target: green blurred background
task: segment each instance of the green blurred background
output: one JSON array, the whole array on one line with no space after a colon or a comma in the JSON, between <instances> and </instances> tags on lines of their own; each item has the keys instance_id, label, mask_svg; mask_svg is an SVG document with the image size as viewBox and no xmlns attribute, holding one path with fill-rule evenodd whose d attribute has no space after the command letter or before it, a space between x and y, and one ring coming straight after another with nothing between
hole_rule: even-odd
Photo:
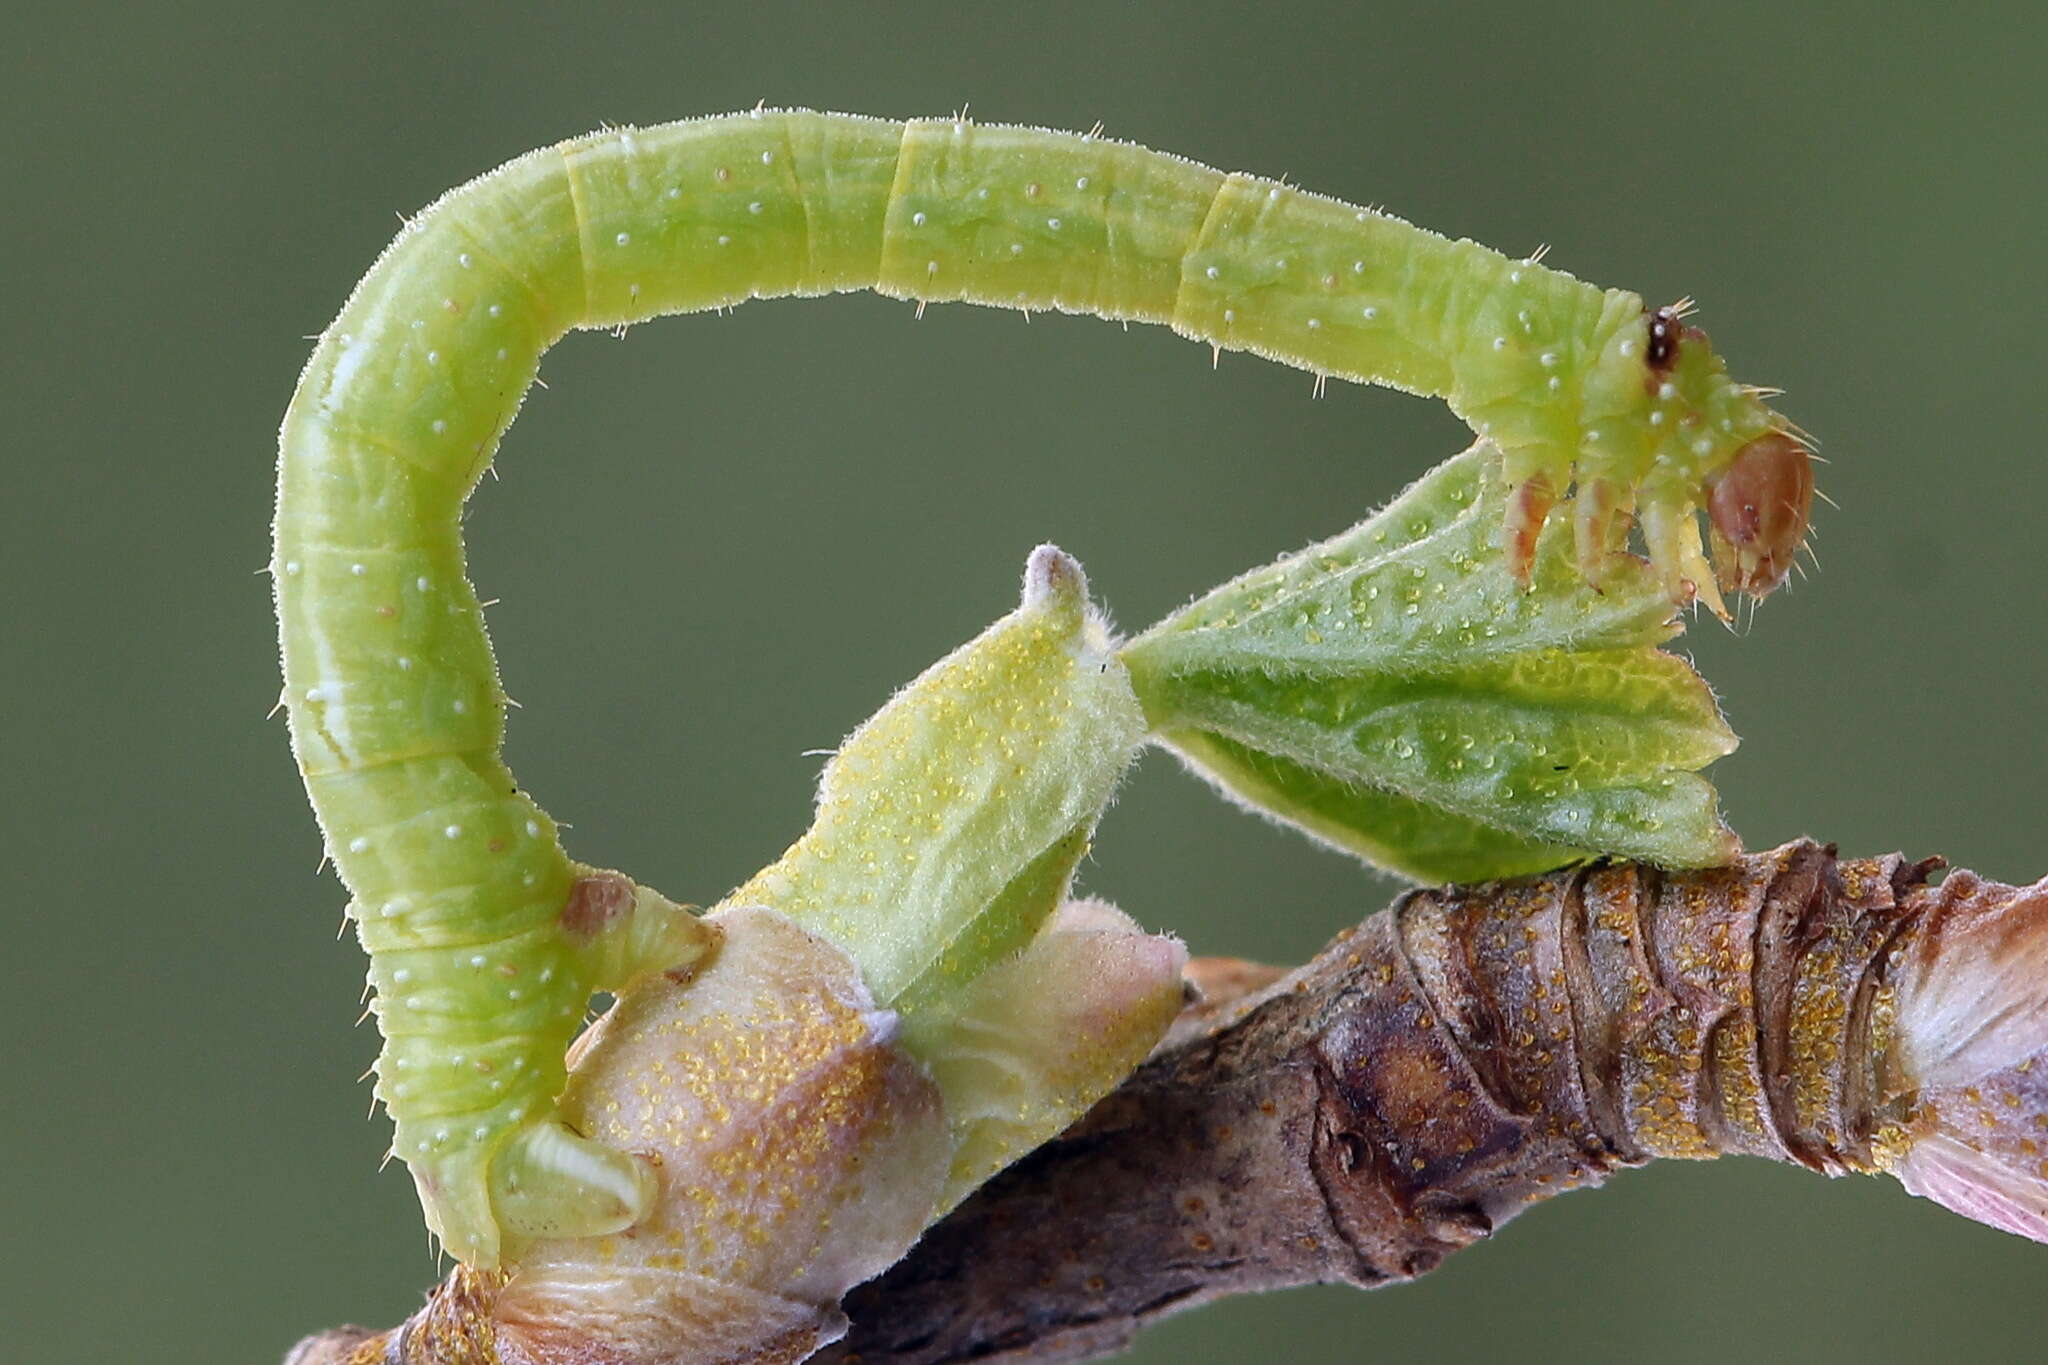
<instances>
[{"instance_id":1,"label":"green blurred background","mask_svg":"<svg viewBox=\"0 0 2048 1365\"><path fill-rule=\"evenodd\" d=\"M1148 6L274 6L200 0L183 6L37 6L11 15L0 57L5 460L5 931L0 956L9 1115L0 1133L0 1357L30 1361L272 1362L304 1330L402 1317L435 1273L404 1171L375 1172L387 1129L363 1119L372 1032L350 1029L363 963L333 932L344 897L320 856L280 725L266 580L273 430L315 334L408 210L519 151L607 122L651 122L769 103L1089 127L1220 165L1274 174L1516 252L1664 301L1690 292L1739 377L1789 388L1782 407L1826 441L1819 575L1769 602L1746 637L1703 623L1687 641L1746 741L1716 772L1734 824L1757 847L1808 831L1856 851L1938 852L2007 880L2044 872L2042 448L2044 24L2040 7L1584 4ZM1342 527L1464 440L1440 405L1342 385L1314 403L1304 374L1093 321L901 305L863 296L753 307L563 344L478 500L470 547L517 711L510 758L588 858L706 903L774 855L806 822L815 757L917 670L1010 605L1026 550L1050 537L1078 555L1129 628L1236 571ZM2048 1250L1962 1222L1882 1181L1830 1182L1750 1161L1656 1168L1545 1207L1420 1284L1370 1295L1312 1290L1217 1306L1154 1331L1140 1360L1793 1361L2041 1360ZM1107 819L1086 885L1207 952L1297 960L1393 889L1345 860L1235 813L1154 754Z\"/></svg>"}]
</instances>

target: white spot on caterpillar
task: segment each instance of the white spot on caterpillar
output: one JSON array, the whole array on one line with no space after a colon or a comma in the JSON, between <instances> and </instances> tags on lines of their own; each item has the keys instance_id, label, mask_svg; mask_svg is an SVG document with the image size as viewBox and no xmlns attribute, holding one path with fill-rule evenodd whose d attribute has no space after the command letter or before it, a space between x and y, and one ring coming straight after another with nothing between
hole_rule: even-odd
<instances>
[{"instance_id":1,"label":"white spot on caterpillar","mask_svg":"<svg viewBox=\"0 0 2048 1365\"><path fill-rule=\"evenodd\" d=\"M358 562L350 564L350 572L352 576L362 577L367 573L366 567L363 563Z\"/></svg>"},{"instance_id":2,"label":"white spot on caterpillar","mask_svg":"<svg viewBox=\"0 0 2048 1365\"><path fill-rule=\"evenodd\" d=\"M530 837L538 837L541 831L538 822L533 820L527 820L524 827L526 834Z\"/></svg>"},{"instance_id":3,"label":"white spot on caterpillar","mask_svg":"<svg viewBox=\"0 0 2048 1365\"><path fill-rule=\"evenodd\" d=\"M452 840L461 837L463 830L462 825L451 823L444 828L443 832L445 837Z\"/></svg>"},{"instance_id":4,"label":"white spot on caterpillar","mask_svg":"<svg viewBox=\"0 0 2048 1365\"><path fill-rule=\"evenodd\" d=\"M458 253L458 262L461 267L466 269L472 267L473 261L471 254L467 252Z\"/></svg>"},{"instance_id":5,"label":"white spot on caterpillar","mask_svg":"<svg viewBox=\"0 0 2048 1365\"><path fill-rule=\"evenodd\" d=\"M1354 260L1352 267L1353 273L1358 274L1362 274L1365 269L1365 262L1362 260Z\"/></svg>"},{"instance_id":6,"label":"white spot on caterpillar","mask_svg":"<svg viewBox=\"0 0 2048 1365\"><path fill-rule=\"evenodd\" d=\"M990 190L986 187L982 187L976 191L976 198L982 200L987 200L990 196Z\"/></svg>"},{"instance_id":7,"label":"white spot on caterpillar","mask_svg":"<svg viewBox=\"0 0 2048 1365\"><path fill-rule=\"evenodd\" d=\"M1086 190L1089 185L1089 179L1085 176L1076 178L1075 185L1076 190Z\"/></svg>"},{"instance_id":8,"label":"white spot on caterpillar","mask_svg":"<svg viewBox=\"0 0 2048 1365\"><path fill-rule=\"evenodd\" d=\"M305 699L309 704L325 700L324 692L318 685L306 688Z\"/></svg>"},{"instance_id":9,"label":"white spot on caterpillar","mask_svg":"<svg viewBox=\"0 0 2048 1365\"><path fill-rule=\"evenodd\" d=\"M670 186L665 193L665 197L672 201L679 199L682 192L680 186Z\"/></svg>"},{"instance_id":10,"label":"white spot on caterpillar","mask_svg":"<svg viewBox=\"0 0 2048 1365\"><path fill-rule=\"evenodd\" d=\"M1519 284L1522 279L1522 272L1519 270L1514 270L1510 272L1509 280L1511 284Z\"/></svg>"},{"instance_id":11,"label":"white spot on caterpillar","mask_svg":"<svg viewBox=\"0 0 2048 1365\"><path fill-rule=\"evenodd\" d=\"M760 158L763 165L768 165L772 164L774 155L772 151L763 151Z\"/></svg>"},{"instance_id":12,"label":"white spot on caterpillar","mask_svg":"<svg viewBox=\"0 0 2048 1365\"><path fill-rule=\"evenodd\" d=\"M721 234L717 239L717 244L722 247L730 245L732 238L728 235Z\"/></svg>"},{"instance_id":13,"label":"white spot on caterpillar","mask_svg":"<svg viewBox=\"0 0 2048 1365\"><path fill-rule=\"evenodd\" d=\"M430 579L426 576L418 576L415 581L417 589L422 592L430 591L431 586Z\"/></svg>"},{"instance_id":14,"label":"white spot on caterpillar","mask_svg":"<svg viewBox=\"0 0 2048 1365\"><path fill-rule=\"evenodd\" d=\"M1234 323L1235 317L1235 310L1228 308L1224 310L1223 319L1226 323Z\"/></svg>"},{"instance_id":15,"label":"white spot on caterpillar","mask_svg":"<svg viewBox=\"0 0 2048 1365\"><path fill-rule=\"evenodd\" d=\"M436 434L444 434L447 428L447 422L443 419L434 419L431 425L431 430Z\"/></svg>"},{"instance_id":16,"label":"white spot on caterpillar","mask_svg":"<svg viewBox=\"0 0 2048 1365\"><path fill-rule=\"evenodd\" d=\"M1664 422L1666 414L1659 409L1658 411L1652 411L1649 415L1649 423L1654 426L1660 425Z\"/></svg>"},{"instance_id":17,"label":"white spot on caterpillar","mask_svg":"<svg viewBox=\"0 0 2048 1365\"><path fill-rule=\"evenodd\" d=\"M404 984L410 981L413 972L408 968L397 968L393 974L393 980L395 984Z\"/></svg>"},{"instance_id":18,"label":"white spot on caterpillar","mask_svg":"<svg viewBox=\"0 0 2048 1365\"><path fill-rule=\"evenodd\" d=\"M490 1136L491 1130L488 1125L479 1125L473 1129L472 1136L473 1140L479 1142L485 1141Z\"/></svg>"},{"instance_id":19,"label":"white spot on caterpillar","mask_svg":"<svg viewBox=\"0 0 2048 1365\"><path fill-rule=\"evenodd\" d=\"M487 314L494 318L499 317L503 314L501 304L493 303L487 306Z\"/></svg>"},{"instance_id":20,"label":"white spot on caterpillar","mask_svg":"<svg viewBox=\"0 0 2048 1365\"><path fill-rule=\"evenodd\" d=\"M626 232L619 232L615 238L615 245L622 247L629 245L631 240L630 234Z\"/></svg>"},{"instance_id":21,"label":"white spot on caterpillar","mask_svg":"<svg viewBox=\"0 0 2048 1365\"><path fill-rule=\"evenodd\" d=\"M496 358L502 361L508 357L508 349L501 347L496 350Z\"/></svg>"},{"instance_id":22,"label":"white spot on caterpillar","mask_svg":"<svg viewBox=\"0 0 2048 1365\"><path fill-rule=\"evenodd\" d=\"M441 357L438 350L429 350L426 356L426 360L429 365L439 365Z\"/></svg>"},{"instance_id":23,"label":"white spot on caterpillar","mask_svg":"<svg viewBox=\"0 0 2048 1365\"><path fill-rule=\"evenodd\" d=\"M465 714L468 708L466 701L458 698L452 702L452 709L456 715Z\"/></svg>"},{"instance_id":24,"label":"white spot on caterpillar","mask_svg":"<svg viewBox=\"0 0 2048 1365\"><path fill-rule=\"evenodd\" d=\"M1505 349L1507 344L1507 339L1503 336L1496 336L1492 342L1493 349L1497 351L1501 351Z\"/></svg>"},{"instance_id":25,"label":"white spot on caterpillar","mask_svg":"<svg viewBox=\"0 0 2048 1365\"><path fill-rule=\"evenodd\" d=\"M384 903L380 910L380 917L388 919L399 917L407 912L411 907L410 902L401 898Z\"/></svg>"},{"instance_id":26,"label":"white spot on caterpillar","mask_svg":"<svg viewBox=\"0 0 2048 1365\"><path fill-rule=\"evenodd\" d=\"M1561 391L1562 386L1562 382L1560 378L1553 376L1547 382L1548 391L1555 392Z\"/></svg>"},{"instance_id":27,"label":"white spot on caterpillar","mask_svg":"<svg viewBox=\"0 0 2048 1365\"><path fill-rule=\"evenodd\" d=\"M912 222L914 226L924 226L927 220L926 215L921 211L912 213Z\"/></svg>"},{"instance_id":28,"label":"white spot on caterpillar","mask_svg":"<svg viewBox=\"0 0 2048 1365\"><path fill-rule=\"evenodd\" d=\"M370 841L367 837L359 836L352 839L348 846L350 852L359 854L367 851L370 846Z\"/></svg>"},{"instance_id":29,"label":"white spot on caterpillar","mask_svg":"<svg viewBox=\"0 0 2048 1365\"><path fill-rule=\"evenodd\" d=\"M1061 220L1057 217L1051 217L1046 220L1048 228L1056 231L1060 229L1062 225Z\"/></svg>"},{"instance_id":30,"label":"white spot on caterpillar","mask_svg":"<svg viewBox=\"0 0 2048 1365\"><path fill-rule=\"evenodd\" d=\"M1024 249L1022 243L1012 243L1010 247L1010 253L1014 256L1021 255Z\"/></svg>"},{"instance_id":31,"label":"white spot on caterpillar","mask_svg":"<svg viewBox=\"0 0 2048 1365\"><path fill-rule=\"evenodd\" d=\"M409 656L399 656L396 661L398 667L400 671L410 671L413 666L413 659Z\"/></svg>"},{"instance_id":32,"label":"white spot on caterpillar","mask_svg":"<svg viewBox=\"0 0 2048 1365\"><path fill-rule=\"evenodd\" d=\"M1699 456L1705 456L1711 453L1714 443L1708 438L1703 437L1695 440L1692 447L1695 454Z\"/></svg>"},{"instance_id":33,"label":"white spot on caterpillar","mask_svg":"<svg viewBox=\"0 0 2048 1365\"><path fill-rule=\"evenodd\" d=\"M1661 400L1670 401L1678 395L1675 385L1667 381L1659 385L1658 396Z\"/></svg>"},{"instance_id":34,"label":"white spot on caterpillar","mask_svg":"<svg viewBox=\"0 0 2048 1365\"><path fill-rule=\"evenodd\" d=\"M1539 357L1539 363L1546 368L1555 367L1559 361L1559 355L1554 352L1544 352Z\"/></svg>"},{"instance_id":35,"label":"white spot on caterpillar","mask_svg":"<svg viewBox=\"0 0 2048 1365\"><path fill-rule=\"evenodd\" d=\"M1212 280L1220 278L1220 268L1211 264L1205 270L1206 277Z\"/></svg>"},{"instance_id":36,"label":"white spot on caterpillar","mask_svg":"<svg viewBox=\"0 0 2048 1365\"><path fill-rule=\"evenodd\" d=\"M1307 320L1307 326L1309 330L1319 330L1322 324L1320 319L1312 317Z\"/></svg>"},{"instance_id":37,"label":"white spot on caterpillar","mask_svg":"<svg viewBox=\"0 0 2048 1365\"><path fill-rule=\"evenodd\" d=\"M1376 319L1378 315L1378 311L1377 307L1368 305L1362 309L1362 317L1368 321Z\"/></svg>"},{"instance_id":38,"label":"white spot on caterpillar","mask_svg":"<svg viewBox=\"0 0 2048 1365\"><path fill-rule=\"evenodd\" d=\"M475 968L484 968L487 964L487 959L484 955L478 954L472 956L469 960L470 965Z\"/></svg>"},{"instance_id":39,"label":"white spot on caterpillar","mask_svg":"<svg viewBox=\"0 0 2048 1365\"><path fill-rule=\"evenodd\" d=\"M513 987L508 989L506 993L508 1000L516 1001L521 999L523 994L520 988Z\"/></svg>"},{"instance_id":40,"label":"white spot on caterpillar","mask_svg":"<svg viewBox=\"0 0 2048 1365\"><path fill-rule=\"evenodd\" d=\"M759 215L763 210L763 205L761 201L751 201L748 206L748 210L750 214Z\"/></svg>"},{"instance_id":41,"label":"white spot on caterpillar","mask_svg":"<svg viewBox=\"0 0 2048 1365\"><path fill-rule=\"evenodd\" d=\"M1624 357L1632 356L1636 350L1636 342L1632 339L1625 339L1618 345L1618 353Z\"/></svg>"}]
</instances>

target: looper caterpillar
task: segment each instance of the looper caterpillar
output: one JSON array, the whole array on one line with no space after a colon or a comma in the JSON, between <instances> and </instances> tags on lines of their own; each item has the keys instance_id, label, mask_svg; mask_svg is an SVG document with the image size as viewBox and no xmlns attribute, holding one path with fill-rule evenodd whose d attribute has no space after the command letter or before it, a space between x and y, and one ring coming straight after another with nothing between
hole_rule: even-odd
<instances>
[{"instance_id":1,"label":"looper caterpillar","mask_svg":"<svg viewBox=\"0 0 2048 1365\"><path fill-rule=\"evenodd\" d=\"M1693 514L1708 511L1722 588L1764 594L1781 582L1804 532L1812 483L1807 452L1751 389L1737 385L1683 314L1337 201L1098 137L943 119L905 123L801 111L758 111L641 129L611 129L531 153L445 196L401 231L318 342L282 425L273 571L293 746L367 949L384 1043L377 1082L434 1228L465 1263L494 1266L512 1240L631 1226L649 1197L647 1171L631 1157L582 1138L555 1118L563 1058L591 993L704 952L707 933L694 917L623 877L575 865L499 759L505 706L476 596L463 574L459 508L492 458L545 349L565 333L767 297L866 289L919 302L956 300L1158 322L1219 349L1248 350L1313 372L1440 396L1502 451L1513 495L1501 543L1522 578L1553 501L1571 485L1580 571L1597 583L1639 514L1651 559L1675 600L1697 591L1719 609Z\"/></svg>"}]
</instances>

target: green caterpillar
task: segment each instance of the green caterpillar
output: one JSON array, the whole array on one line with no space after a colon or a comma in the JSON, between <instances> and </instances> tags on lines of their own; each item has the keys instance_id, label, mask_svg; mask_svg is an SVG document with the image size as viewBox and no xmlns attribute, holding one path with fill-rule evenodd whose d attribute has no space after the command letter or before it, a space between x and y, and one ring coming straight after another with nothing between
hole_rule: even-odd
<instances>
[{"instance_id":1,"label":"green caterpillar","mask_svg":"<svg viewBox=\"0 0 2048 1365\"><path fill-rule=\"evenodd\" d=\"M1313 372L1440 396L1501 450L1513 492L1501 547L1525 582L1538 530L1571 486L1580 570L1596 583L1639 516L1650 557L1676 601L1698 594L1720 610L1694 513L1707 510L1721 588L1763 594L1781 582L1804 533L1812 488L1808 451L1753 390L1731 382L1703 336L1672 311L1337 201L1103 138L947 119L904 123L800 111L760 111L641 129L612 129L531 153L445 196L400 232L317 343L282 425L273 571L293 746L367 950L384 1044L377 1081L434 1230L464 1262L490 1267L526 1237L598 1233L632 1225L652 1190L644 1165L574 1134L555 1118L566 1049L593 993L704 951L697 919L624 878L570 862L553 828L499 761L505 707L476 595L465 578L458 517L551 344L565 333L769 297L864 289L921 301L957 300L1161 323L1219 349L1248 350Z\"/></svg>"}]
</instances>

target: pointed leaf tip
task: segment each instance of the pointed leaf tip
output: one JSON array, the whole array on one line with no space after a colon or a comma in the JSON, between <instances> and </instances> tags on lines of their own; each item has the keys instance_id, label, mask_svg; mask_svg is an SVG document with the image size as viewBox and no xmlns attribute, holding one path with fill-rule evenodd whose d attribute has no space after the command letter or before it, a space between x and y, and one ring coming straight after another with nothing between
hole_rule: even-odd
<instances>
[{"instance_id":1,"label":"pointed leaf tip","mask_svg":"<svg viewBox=\"0 0 2048 1365\"><path fill-rule=\"evenodd\" d=\"M1089 586L1080 562L1053 544L1045 543L1035 548L1028 557L1024 571L1021 607L1026 611L1050 608L1065 614L1070 611L1077 613L1086 607Z\"/></svg>"},{"instance_id":2,"label":"pointed leaf tip","mask_svg":"<svg viewBox=\"0 0 2048 1365\"><path fill-rule=\"evenodd\" d=\"M909 990L918 998L955 989L1030 938L1065 893L1066 878L1143 735L1142 716L1124 668L1108 653L1106 631L1087 606L1085 578L1077 562L1054 547L1043 546L1028 560L1023 605L922 673L844 741L822 773L813 827L776 862L727 899L781 910L841 946L859 962L877 999L892 1006Z\"/></svg>"}]
</instances>

